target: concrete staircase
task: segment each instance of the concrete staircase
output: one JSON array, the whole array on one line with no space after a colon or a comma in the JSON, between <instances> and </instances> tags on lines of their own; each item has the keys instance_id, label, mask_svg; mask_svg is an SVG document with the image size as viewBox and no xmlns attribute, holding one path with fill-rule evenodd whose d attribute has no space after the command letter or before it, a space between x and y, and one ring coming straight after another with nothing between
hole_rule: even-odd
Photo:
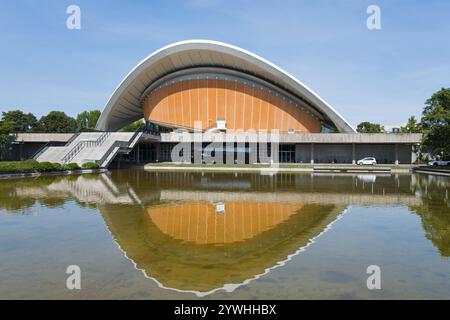
<instances>
[{"instance_id":1,"label":"concrete staircase","mask_svg":"<svg viewBox=\"0 0 450 320\"><path fill-rule=\"evenodd\" d=\"M46 161L51 162L55 162L63 164L74 162L80 164L87 162L96 162L102 167L107 167L117 154L119 152L129 152L139 140L143 132L85 132L77 135L74 139L70 141L64 146L56 146L48 147L41 153L37 154L36 159L40 162Z\"/></svg>"}]
</instances>

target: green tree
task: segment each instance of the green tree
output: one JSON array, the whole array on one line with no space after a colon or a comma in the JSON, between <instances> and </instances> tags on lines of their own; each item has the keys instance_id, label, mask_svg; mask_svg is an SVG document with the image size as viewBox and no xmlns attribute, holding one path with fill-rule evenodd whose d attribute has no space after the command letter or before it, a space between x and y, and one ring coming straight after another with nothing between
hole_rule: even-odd
<instances>
[{"instance_id":1,"label":"green tree","mask_svg":"<svg viewBox=\"0 0 450 320\"><path fill-rule=\"evenodd\" d=\"M11 130L10 126L6 123L4 121L0 120L0 160L2 160L6 158L8 151L8 144L14 140L14 137L10 135Z\"/></svg>"},{"instance_id":2,"label":"green tree","mask_svg":"<svg viewBox=\"0 0 450 320\"><path fill-rule=\"evenodd\" d=\"M379 124L367 122L366 120L366 122L362 122L359 124L358 125L356 130L360 133L380 133L384 131L384 127Z\"/></svg>"},{"instance_id":3,"label":"green tree","mask_svg":"<svg viewBox=\"0 0 450 320\"><path fill-rule=\"evenodd\" d=\"M84 111L78 114L76 118L77 128L78 131L91 130L95 129L96 124L101 113L100 110L92 110L90 111Z\"/></svg>"},{"instance_id":4,"label":"green tree","mask_svg":"<svg viewBox=\"0 0 450 320\"><path fill-rule=\"evenodd\" d=\"M442 180L436 179L430 179L430 177L426 175L417 175L415 179L415 184L414 189L418 191L418 194L423 194L420 203L410 207L411 211L416 212L420 217L422 221L422 226L425 232L425 237L432 241L433 245L439 250L442 256L446 257L450 257L450 227L450 206L448 206L448 202L446 194L446 184L442 184Z\"/></svg>"},{"instance_id":5,"label":"green tree","mask_svg":"<svg viewBox=\"0 0 450 320\"><path fill-rule=\"evenodd\" d=\"M425 103L425 106L422 115L421 124L424 130L425 134L423 141L424 146L428 147L436 153L440 154L445 158L450 157L450 88L442 88L431 96Z\"/></svg>"},{"instance_id":6,"label":"green tree","mask_svg":"<svg viewBox=\"0 0 450 320\"><path fill-rule=\"evenodd\" d=\"M407 123L404 127L400 127L400 131L403 133L419 133L423 132L423 129L421 123L419 123L415 117L416 116L411 116L410 118L409 116Z\"/></svg>"},{"instance_id":7,"label":"green tree","mask_svg":"<svg viewBox=\"0 0 450 320\"><path fill-rule=\"evenodd\" d=\"M34 128L37 124L37 120L35 116L31 113L26 114L19 110L14 110L12 111L2 112L2 120L4 124L9 127L9 133L21 133L28 132Z\"/></svg>"},{"instance_id":8,"label":"green tree","mask_svg":"<svg viewBox=\"0 0 450 320\"><path fill-rule=\"evenodd\" d=\"M61 133L69 133L76 132L77 126L76 120L73 118L60 111L51 111L45 116L41 117L34 131L35 132Z\"/></svg>"},{"instance_id":9,"label":"green tree","mask_svg":"<svg viewBox=\"0 0 450 320\"><path fill-rule=\"evenodd\" d=\"M145 123L143 119L140 119L124 127L119 130L121 132L134 132L144 127L145 125Z\"/></svg>"}]
</instances>

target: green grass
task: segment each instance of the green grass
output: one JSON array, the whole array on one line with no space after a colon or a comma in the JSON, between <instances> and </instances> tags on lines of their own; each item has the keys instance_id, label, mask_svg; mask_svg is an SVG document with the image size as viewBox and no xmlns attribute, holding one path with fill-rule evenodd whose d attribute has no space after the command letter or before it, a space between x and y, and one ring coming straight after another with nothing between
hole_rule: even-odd
<instances>
[{"instance_id":1,"label":"green grass","mask_svg":"<svg viewBox=\"0 0 450 320\"><path fill-rule=\"evenodd\" d=\"M39 162L35 160L27 160L23 161L0 162L0 174L11 173L24 173L47 172L55 172L71 170L76 170L81 169L79 165L75 163L71 163L63 165L57 163L43 162ZM90 169L99 168L99 165L95 163L90 162L83 164L83 169Z\"/></svg>"}]
</instances>

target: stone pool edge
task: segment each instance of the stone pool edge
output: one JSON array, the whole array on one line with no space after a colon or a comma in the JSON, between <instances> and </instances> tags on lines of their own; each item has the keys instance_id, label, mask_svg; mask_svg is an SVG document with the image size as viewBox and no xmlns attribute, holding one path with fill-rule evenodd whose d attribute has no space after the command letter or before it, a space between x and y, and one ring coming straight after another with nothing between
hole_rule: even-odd
<instances>
[{"instance_id":1,"label":"stone pool edge","mask_svg":"<svg viewBox=\"0 0 450 320\"><path fill-rule=\"evenodd\" d=\"M155 166L149 165L144 165L144 170L149 171L212 171L219 172L217 171L234 172L256 172L277 173L290 172L299 173L328 172L337 173L341 172L354 173L411 173L411 168L373 168L349 167L345 168L341 167L331 167L323 168L319 166L315 167L299 167L295 168L281 167L230 167L210 166L212 167L200 166L178 166L174 165L164 166L159 165Z\"/></svg>"}]
</instances>

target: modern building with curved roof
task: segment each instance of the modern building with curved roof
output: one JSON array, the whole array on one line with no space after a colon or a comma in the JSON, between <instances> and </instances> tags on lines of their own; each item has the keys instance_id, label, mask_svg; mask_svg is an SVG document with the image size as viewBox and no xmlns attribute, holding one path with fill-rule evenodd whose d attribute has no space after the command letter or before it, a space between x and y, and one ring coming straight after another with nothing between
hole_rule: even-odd
<instances>
[{"instance_id":1,"label":"modern building with curved roof","mask_svg":"<svg viewBox=\"0 0 450 320\"><path fill-rule=\"evenodd\" d=\"M222 42L203 40L189 40L171 44L156 51L143 60L123 79L110 98L97 124L99 130L116 130L142 117L149 121L171 127L194 128L194 121L201 121L201 129L213 128L220 121L225 122L227 130L267 130L276 129L282 132L301 132L316 133L325 131L351 133L355 132L350 124L328 104L310 89L290 74L275 65L251 52Z\"/></svg>"},{"instance_id":2,"label":"modern building with curved roof","mask_svg":"<svg viewBox=\"0 0 450 320\"><path fill-rule=\"evenodd\" d=\"M309 88L293 76L270 62L249 51L221 42L206 40L187 40L168 45L154 52L139 63L129 72L112 93L97 123L97 132L88 132L74 135L64 146L49 146L44 140L43 149L34 156L37 160L65 163L94 161L105 167L112 162L148 162L267 163L289 162L302 163L355 163L358 158L375 157L378 163L393 164L414 162L412 145L420 143L421 134L366 134L356 133L352 126L333 108ZM116 132L139 119L145 119L145 126L141 132ZM269 139L252 144L255 133L258 138L265 133ZM188 137L185 150L178 151L181 140ZM201 142L196 144L196 137L200 132ZM174 155L182 154L181 158L174 159Z\"/></svg>"}]
</instances>

